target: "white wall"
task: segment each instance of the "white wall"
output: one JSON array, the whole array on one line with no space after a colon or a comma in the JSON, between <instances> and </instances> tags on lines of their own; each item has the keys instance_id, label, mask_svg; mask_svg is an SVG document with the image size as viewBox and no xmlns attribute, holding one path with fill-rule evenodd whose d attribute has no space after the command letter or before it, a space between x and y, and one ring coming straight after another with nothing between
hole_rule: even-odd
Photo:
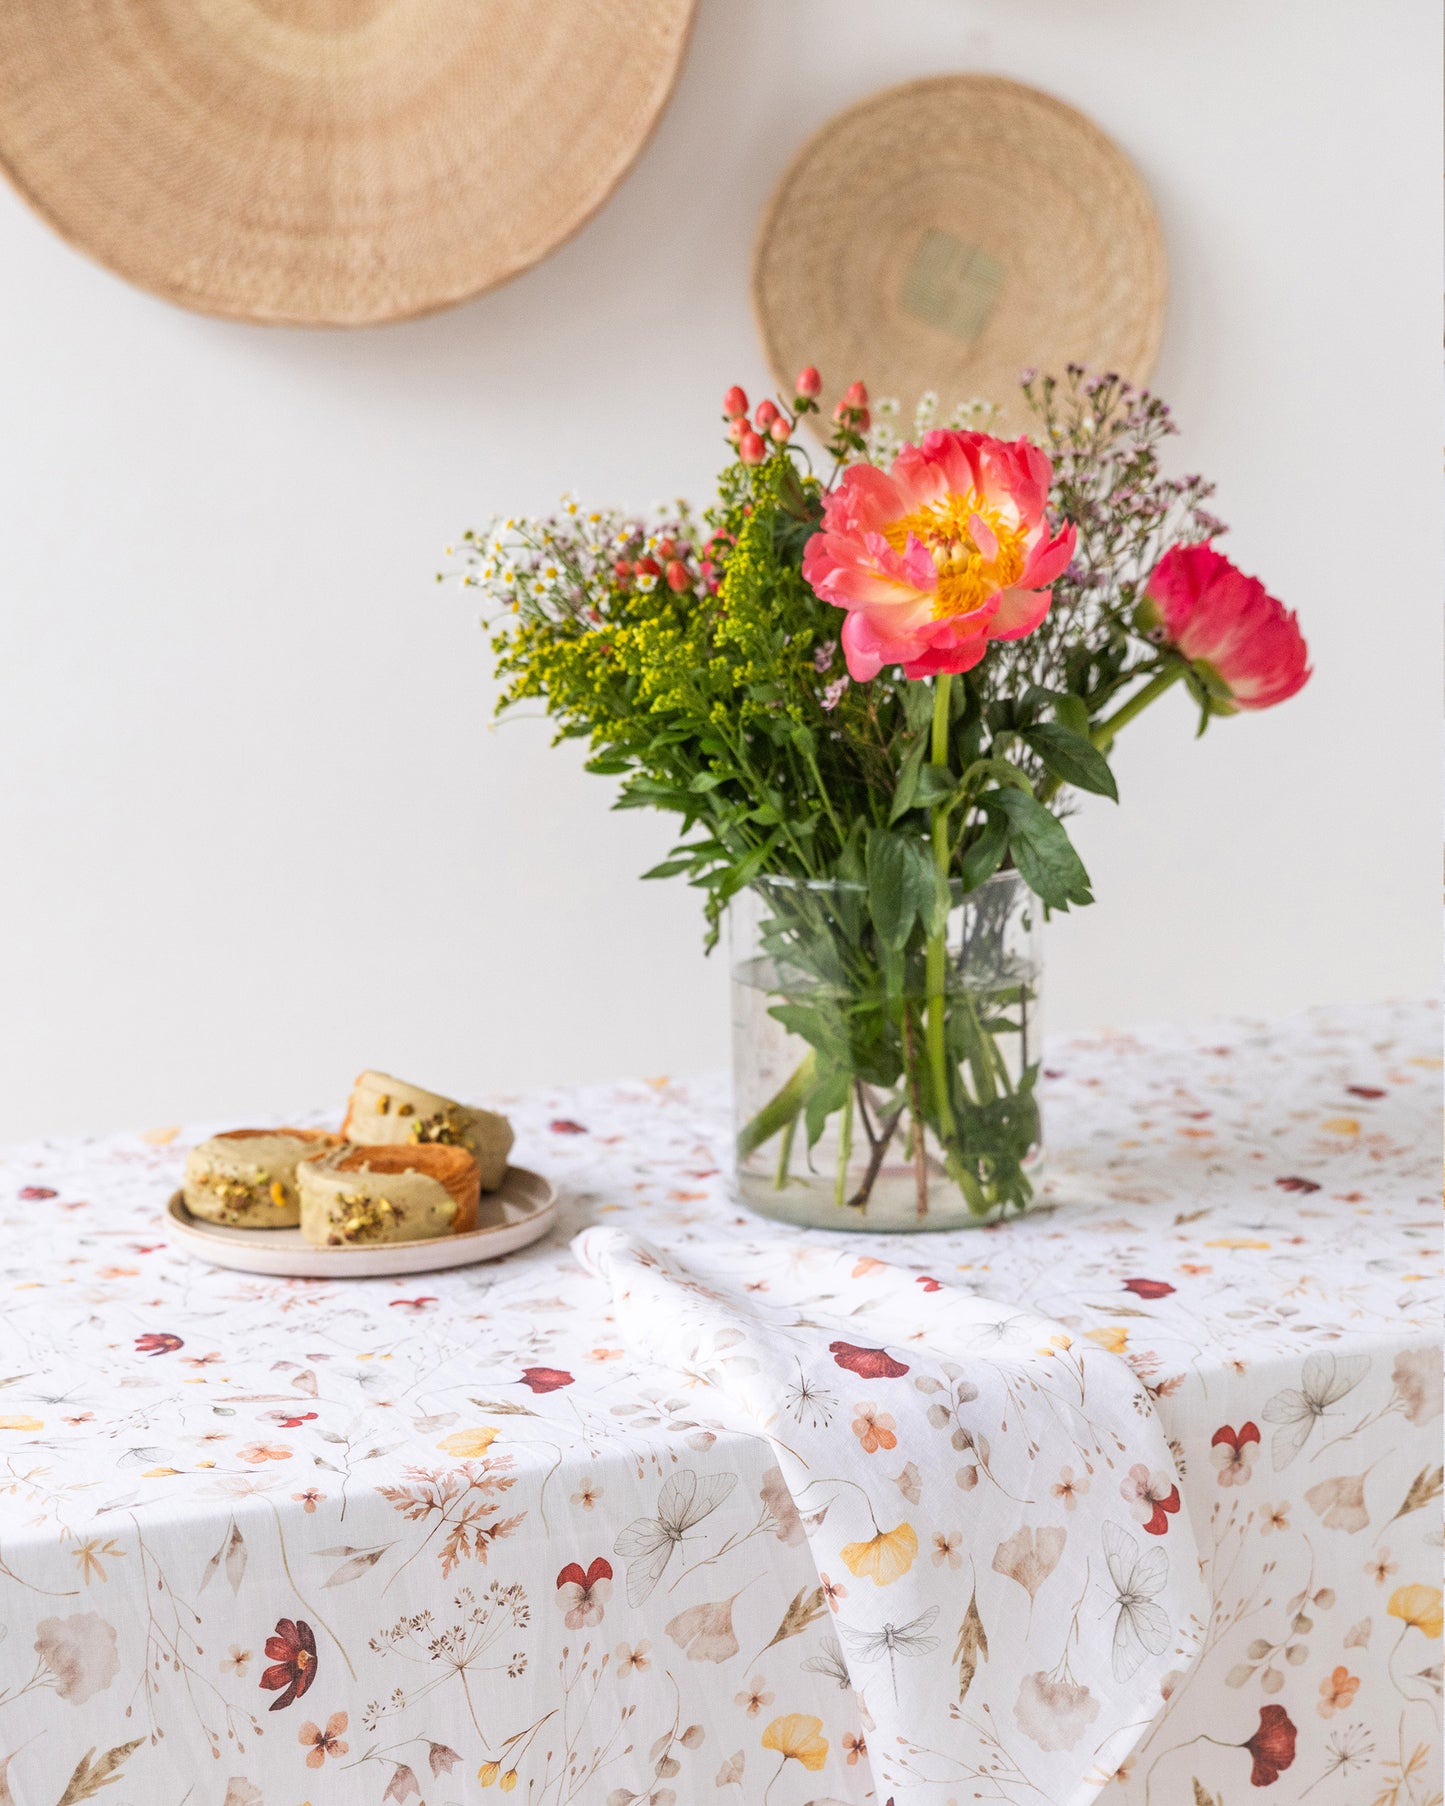
<instances>
[{"instance_id":1,"label":"white wall","mask_svg":"<svg viewBox=\"0 0 1445 1806\"><path fill-rule=\"evenodd\" d=\"M1174 291L1157 383L1186 427L1181 462L1216 474L1233 555L1300 610L1318 671L1302 698L1269 715L1222 724L1196 747L1184 698L1173 695L1122 744L1122 809L1091 808L1079 831L1100 902L1052 932L1051 1021L1056 1028L1434 990L1437 975L1438 237L1439 21L1422 0L1210 0L705 0L677 97L638 169L581 237L511 287L434 320L356 334L251 329L178 312L91 266L0 193L0 847L0 1137L254 1113L337 1098L363 1063L461 1091L721 1063L727 1026L722 958L704 962L693 894L634 879L666 846L664 822L608 813L609 791L533 722L490 731L487 661L468 596L431 582L444 542L494 511L545 508L562 487L631 504L708 488L720 390L765 378L746 297L753 224L793 149L828 115L884 84L943 69L996 70L1053 91L1096 118L1139 163L1161 210Z\"/></svg>"}]
</instances>

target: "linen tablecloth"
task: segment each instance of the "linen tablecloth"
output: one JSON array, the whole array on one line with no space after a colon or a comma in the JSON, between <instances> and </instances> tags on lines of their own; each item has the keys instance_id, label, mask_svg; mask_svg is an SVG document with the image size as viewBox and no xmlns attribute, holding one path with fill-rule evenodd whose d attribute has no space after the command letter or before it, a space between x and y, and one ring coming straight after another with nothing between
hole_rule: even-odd
<instances>
[{"instance_id":1,"label":"linen tablecloth","mask_svg":"<svg viewBox=\"0 0 1445 1806\"><path fill-rule=\"evenodd\" d=\"M1057 1045L1045 1088L1051 1210L993 1230L914 1238L803 1236L740 1213L726 1200L724 1087L659 1080L502 1101L520 1128L517 1157L560 1183L564 1220L546 1243L497 1265L397 1282L273 1282L212 1270L166 1249L159 1215L197 1131L29 1146L0 1156L6 1299L0 1352L0 1806L337 1806L485 1801L491 1787L543 1806L805 1806L878 1800L1041 1802L1065 1755L1107 1806L1236 1806L1262 1788L1274 1806L1425 1806L1439 1801L1440 1561L1439 1053L1435 1011L1399 1005ZM773 1424L744 1421L725 1384L648 1331L616 1274L647 1243L682 1286L730 1275L741 1327L786 1325L789 1292L831 1262L824 1323L855 1313L860 1333L840 1338L831 1400L806 1370L793 1431L822 1405L846 1460L892 1490L915 1540L895 1592L937 1600L861 1644L848 1614L901 1559L891 1520L842 1574L822 1566L827 1537L850 1535L841 1494L794 1496ZM1016 1533L970 1545L979 1475L1020 1424L997 1426L985 1453L964 1366L944 1374L927 1311L942 1299L1030 1361L1120 1358L1149 1460L1063 1459L1044 1433ZM1133 1733L1092 1757L1114 1691L1102 1657L1123 1614L1152 1635L1147 1603L1187 1574L1201 1582ZM911 1670L952 1675L953 1699L932 1740L898 1729ZM1066 1659L1020 1667L1024 1640L1048 1631ZM613 1235L583 1265L569 1237L590 1224ZM897 1293L913 1283L921 1303L912 1347ZM1071 1550L1104 1525L1079 1589ZM629 1581L666 1547L667 1562L650 1588ZM950 1613L978 1578L978 1622ZM1091 1666L1068 1664L1070 1614ZM942 1373L943 1394L889 1391Z\"/></svg>"}]
</instances>

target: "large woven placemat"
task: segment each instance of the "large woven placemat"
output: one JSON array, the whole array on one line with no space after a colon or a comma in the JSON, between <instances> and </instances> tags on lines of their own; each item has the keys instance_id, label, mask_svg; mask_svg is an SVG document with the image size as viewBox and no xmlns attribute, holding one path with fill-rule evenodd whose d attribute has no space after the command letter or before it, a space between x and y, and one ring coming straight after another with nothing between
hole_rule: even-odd
<instances>
[{"instance_id":1,"label":"large woven placemat","mask_svg":"<svg viewBox=\"0 0 1445 1806\"><path fill-rule=\"evenodd\" d=\"M833 396L855 376L903 403L906 420L922 390L938 389L945 403L979 397L1008 406L1024 367L1056 371L1071 360L1143 381L1152 369L1162 331L1167 276L1162 238L1144 182L1122 151L1081 113L1043 93L997 76L957 75L918 81L881 92L834 118L802 149L775 192L762 223L754 267L754 300L767 355L782 385L809 362L823 370Z\"/></svg>"},{"instance_id":2,"label":"large woven placemat","mask_svg":"<svg viewBox=\"0 0 1445 1806\"><path fill-rule=\"evenodd\" d=\"M213 0L5 0L0 7L0 166L37 211L71 242L134 283L193 309L262 321L356 325L404 318L459 302L531 266L582 225L606 198L642 148L670 93L686 43L694 0Z\"/></svg>"}]
</instances>

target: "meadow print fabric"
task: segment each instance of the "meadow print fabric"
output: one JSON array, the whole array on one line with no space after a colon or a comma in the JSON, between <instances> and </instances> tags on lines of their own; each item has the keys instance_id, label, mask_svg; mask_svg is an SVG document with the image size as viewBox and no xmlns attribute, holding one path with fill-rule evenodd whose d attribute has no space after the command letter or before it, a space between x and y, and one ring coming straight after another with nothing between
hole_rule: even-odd
<instances>
[{"instance_id":1,"label":"meadow print fabric","mask_svg":"<svg viewBox=\"0 0 1445 1806\"><path fill-rule=\"evenodd\" d=\"M1441 1636L1438 1045L1434 1012L1402 1006L1059 1044L1046 1079L1053 1209L994 1230L909 1239L798 1234L743 1215L726 1199L722 1087L654 1080L503 1101L521 1132L516 1157L559 1181L564 1219L551 1240L495 1266L392 1282L277 1282L211 1270L167 1249L159 1221L189 1145L218 1125L12 1149L0 1157L0 1217L7 1248L0 1341L0 1806L469 1806L508 1794L533 1806L937 1806L1098 1799L1102 1806L1439 1806Z\"/></svg>"}]
</instances>

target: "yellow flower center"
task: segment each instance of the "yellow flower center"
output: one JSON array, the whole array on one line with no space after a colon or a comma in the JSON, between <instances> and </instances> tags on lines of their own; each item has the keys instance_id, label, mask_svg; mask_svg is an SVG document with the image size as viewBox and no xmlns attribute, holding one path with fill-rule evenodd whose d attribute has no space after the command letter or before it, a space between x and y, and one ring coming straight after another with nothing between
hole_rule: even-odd
<instances>
[{"instance_id":1,"label":"yellow flower center","mask_svg":"<svg viewBox=\"0 0 1445 1806\"><path fill-rule=\"evenodd\" d=\"M937 620L975 611L994 595L1015 583L1024 571L1026 531L971 490L963 494L953 492L889 523L882 531L891 548L902 555L912 535L927 549L938 575L933 614Z\"/></svg>"}]
</instances>

